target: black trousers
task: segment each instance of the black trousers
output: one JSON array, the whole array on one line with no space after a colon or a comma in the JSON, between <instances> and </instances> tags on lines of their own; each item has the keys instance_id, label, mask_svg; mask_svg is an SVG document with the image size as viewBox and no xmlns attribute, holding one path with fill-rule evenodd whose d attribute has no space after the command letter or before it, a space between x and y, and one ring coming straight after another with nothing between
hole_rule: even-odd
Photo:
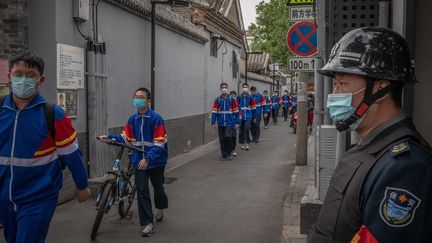
<instances>
[{"instance_id":1,"label":"black trousers","mask_svg":"<svg viewBox=\"0 0 432 243\"><path fill-rule=\"evenodd\" d=\"M255 123L251 123L251 129L252 141L258 141L260 136L260 130L261 116L256 118L256 122Z\"/></svg>"},{"instance_id":2,"label":"black trousers","mask_svg":"<svg viewBox=\"0 0 432 243\"><path fill-rule=\"evenodd\" d=\"M168 208L168 199L163 187L164 181L164 174L165 166L161 166L163 167L159 167L147 170L135 170L135 183L137 190L138 207L140 224L142 227L150 223L153 223L153 217L152 206L148 182L150 178L154 191L154 200L155 208L160 209L164 209Z\"/></svg>"},{"instance_id":3,"label":"black trousers","mask_svg":"<svg viewBox=\"0 0 432 243\"><path fill-rule=\"evenodd\" d=\"M272 115L273 123L276 124L277 123L278 113L279 109L273 109L272 111Z\"/></svg>"},{"instance_id":4,"label":"black trousers","mask_svg":"<svg viewBox=\"0 0 432 243\"><path fill-rule=\"evenodd\" d=\"M239 143L242 144L247 143L248 145L251 141L250 134L250 127L251 121L246 120L242 120L241 123L239 138Z\"/></svg>"},{"instance_id":5,"label":"black trousers","mask_svg":"<svg viewBox=\"0 0 432 243\"><path fill-rule=\"evenodd\" d=\"M263 114L264 125L267 126L268 126L268 124L270 120L270 115L271 117L272 112L273 111L269 110L267 112ZM268 115L267 116L266 118L264 114Z\"/></svg>"},{"instance_id":6,"label":"black trousers","mask_svg":"<svg viewBox=\"0 0 432 243\"><path fill-rule=\"evenodd\" d=\"M236 135L237 132L234 127L230 127L218 126L218 130L220 145L221 152L222 158L226 158L231 155L235 148L236 140L237 136Z\"/></svg>"},{"instance_id":7,"label":"black trousers","mask_svg":"<svg viewBox=\"0 0 432 243\"><path fill-rule=\"evenodd\" d=\"M288 117L288 115L289 109L285 107L283 107L284 121L287 121Z\"/></svg>"}]
</instances>

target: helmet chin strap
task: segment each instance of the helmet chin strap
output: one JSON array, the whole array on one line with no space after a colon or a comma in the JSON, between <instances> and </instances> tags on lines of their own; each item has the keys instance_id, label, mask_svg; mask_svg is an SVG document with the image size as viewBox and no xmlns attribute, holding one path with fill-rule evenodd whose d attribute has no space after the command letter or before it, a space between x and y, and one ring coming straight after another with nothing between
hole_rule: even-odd
<instances>
[{"instance_id":1,"label":"helmet chin strap","mask_svg":"<svg viewBox=\"0 0 432 243\"><path fill-rule=\"evenodd\" d=\"M351 125L355 123L358 119L362 118L372 105L378 100L382 98L389 93L404 84L400 82L391 82L389 85L372 95L373 88L374 82L368 81L365 93L365 97L360 105L356 109L353 115L351 115L348 119L336 123L336 129L341 132L349 129Z\"/></svg>"}]
</instances>

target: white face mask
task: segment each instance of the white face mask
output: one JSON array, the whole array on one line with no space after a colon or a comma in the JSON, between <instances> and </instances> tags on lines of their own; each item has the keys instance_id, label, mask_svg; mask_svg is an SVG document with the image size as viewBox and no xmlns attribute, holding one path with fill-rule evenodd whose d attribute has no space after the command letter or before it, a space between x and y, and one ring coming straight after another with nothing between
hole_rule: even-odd
<instances>
[{"instance_id":1,"label":"white face mask","mask_svg":"<svg viewBox=\"0 0 432 243\"><path fill-rule=\"evenodd\" d=\"M244 92L248 92L248 88L242 88L243 93Z\"/></svg>"},{"instance_id":2,"label":"white face mask","mask_svg":"<svg viewBox=\"0 0 432 243\"><path fill-rule=\"evenodd\" d=\"M222 94L228 94L228 89L226 88L222 88L221 91Z\"/></svg>"}]
</instances>

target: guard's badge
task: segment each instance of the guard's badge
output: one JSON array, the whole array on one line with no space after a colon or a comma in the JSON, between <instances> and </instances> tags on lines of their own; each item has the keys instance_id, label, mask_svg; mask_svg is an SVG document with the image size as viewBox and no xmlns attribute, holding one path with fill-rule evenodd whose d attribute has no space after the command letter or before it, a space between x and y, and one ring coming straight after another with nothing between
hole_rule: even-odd
<instances>
[{"instance_id":1,"label":"guard's badge","mask_svg":"<svg viewBox=\"0 0 432 243\"><path fill-rule=\"evenodd\" d=\"M410 147L408 143L407 142L403 142L403 143L393 146L390 150L390 154L393 158L394 157L405 152L410 150Z\"/></svg>"},{"instance_id":2,"label":"guard's badge","mask_svg":"<svg viewBox=\"0 0 432 243\"><path fill-rule=\"evenodd\" d=\"M414 218L415 212L420 204L421 200L416 196L412 193L408 191L403 189L387 187L385 193L384 197L380 205L380 215L384 222L388 225L392 227L402 227L406 226L410 224Z\"/></svg>"},{"instance_id":3,"label":"guard's badge","mask_svg":"<svg viewBox=\"0 0 432 243\"><path fill-rule=\"evenodd\" d=\"M339 49L340 43L338 43L340 42L336 43L332 49L331 50L331 51L328 62L329 63L333 60L335 56L338 49Z\"/></svg>"}]
</instances>

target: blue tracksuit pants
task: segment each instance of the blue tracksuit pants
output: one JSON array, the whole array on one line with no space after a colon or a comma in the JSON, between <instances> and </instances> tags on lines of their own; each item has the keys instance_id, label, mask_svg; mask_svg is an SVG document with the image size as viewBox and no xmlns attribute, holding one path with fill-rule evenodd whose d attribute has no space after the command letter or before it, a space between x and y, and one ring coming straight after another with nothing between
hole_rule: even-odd
<instances>
[{"instance_id":1,"label":"blue tracksuit pants","mask_svg":"<svg viewBox=\"0 0 432 243\"><path fill-rule=\"evenodd\" d=\"M14 212L13 204L9 203L0 205L0 221L4 227L4 235L7 243L44 243L48 232L49 226L55 210L57 202L57 198L54 199L52 199L19 206L17 212Z\"/></svg>"}]
</instances>

